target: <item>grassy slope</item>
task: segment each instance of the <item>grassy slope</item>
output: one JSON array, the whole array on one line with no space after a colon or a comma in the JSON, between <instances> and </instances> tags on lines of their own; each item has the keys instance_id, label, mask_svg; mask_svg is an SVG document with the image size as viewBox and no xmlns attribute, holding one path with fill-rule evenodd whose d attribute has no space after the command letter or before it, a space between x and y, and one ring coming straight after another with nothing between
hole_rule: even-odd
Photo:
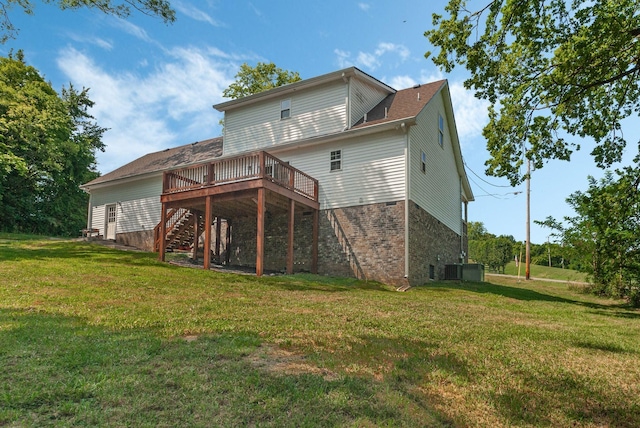
<instances>
[{"instance_id":1,"label":"grassy slope","mask_svg":"<svg viewBox=\"0 0 640 428\"><path fill-rule=\"evenodd\" d=\"M280 426L640 426L640 312L629 309L620 302L572 293L564 284L527 282L498 278L494 284L435 284L400 293L381 284L304 275L258 278L176 267L156 262L153 254L120 252L80 242L0 239L0 390L0 425L41 426L45 425L220 426L254 425Z\"/></svg>"},{"instance_id":2,"label":"grassy slope","mask_svg":"<svg viewBox=\"0 0 640 428\"><path fill-rule=\"evenodd\" d=\"M535 278L540 278L560 280L570 282L588 282L587 275L584 273L572 270L531 264L531 276ZM521 278L525 276L525 265L523 264L518 268L514 262L510 262L505 268L505 274L510 275L516 275L520 274Z\"/></svg>"}]
</instances>

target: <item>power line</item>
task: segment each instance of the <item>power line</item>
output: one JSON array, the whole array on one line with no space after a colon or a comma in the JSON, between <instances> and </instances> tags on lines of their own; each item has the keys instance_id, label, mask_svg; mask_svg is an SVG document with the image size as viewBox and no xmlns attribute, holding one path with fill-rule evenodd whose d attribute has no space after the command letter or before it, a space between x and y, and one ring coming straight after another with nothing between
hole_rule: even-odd
<instances>
[{"instance_id":1,"label":"power line","mask_svg":"<svg viewBox=\"0 0 640 428\"><path fill-rule=\"evenodd\" d=\"M509 192L502 194L489 193L470 177L469 176L470 181L474 184L481 190L486 193L483 195L475 195L478 197L486 196L490 196L500 200L510 199L512 198L506 198L500 196L515 195L517 195L516 196L521 193L523 193L521 191Z\"/></svg>"},{"instance_id":2,"label":"power line","mask_svg":"<svg viewBox=\"0 0 640 428\"><path fill-rule=\"evenodd\" d=\"M514 186L508 185L496 185L491 183L484 179L472 170L464 160L463 158L463 162L466 168L470 171L478 178L487 184L494 187L503 188L510 188Z\"/></svg>"}]
</instances>

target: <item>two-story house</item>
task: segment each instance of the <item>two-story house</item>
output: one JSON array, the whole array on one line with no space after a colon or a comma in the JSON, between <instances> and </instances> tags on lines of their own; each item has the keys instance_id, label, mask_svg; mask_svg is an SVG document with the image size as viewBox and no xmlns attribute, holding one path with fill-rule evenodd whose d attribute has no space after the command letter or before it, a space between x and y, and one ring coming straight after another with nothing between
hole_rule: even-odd
<instances>
[{"instance_id":1,"label":"two-story house","mask_svg":"<svg viewBox=\"0 0 640 428\"><path fill-rule=\"evenodd\" d=\"M356 68L352 67L213 106L224 114L225 136L146 155L82 186L90 195L88 228L96 228L103 237L159 251L162 260L166 249L204 245L204 265L208 268L212 262L254 267L259 275L268 270L308 271L341 276L355 276L398 285L423 283L444 277L444 265L466 261L467 246L466 233L467 203L474 198L465 171L447 82L443 80L398 91Z\"/></svg>"}]
</instances>

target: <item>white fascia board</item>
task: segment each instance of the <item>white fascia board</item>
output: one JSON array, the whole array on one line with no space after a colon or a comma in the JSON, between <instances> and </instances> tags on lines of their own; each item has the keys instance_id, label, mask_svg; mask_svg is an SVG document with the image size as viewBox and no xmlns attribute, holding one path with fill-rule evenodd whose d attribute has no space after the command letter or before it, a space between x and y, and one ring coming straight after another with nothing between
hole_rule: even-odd
<instances>
[{"instance_id":1,"label":"white fascia board","mask_svg":"<svg viewBox=\"0 0 640 428\"><path fill-rule=\"evenodd\" d=\"M144 179L151 178L157 176L162 177L162 175L165 170L159 170L151 172L138 175L129 176L107 181L100 183L92 185L84 185L78 186L84 191L90 194L91 190L98 189L115 185L127 184L133 182ZM166 169L167 171L169 170L176 169L175 167Z\"/></svg>"}]
</instances>

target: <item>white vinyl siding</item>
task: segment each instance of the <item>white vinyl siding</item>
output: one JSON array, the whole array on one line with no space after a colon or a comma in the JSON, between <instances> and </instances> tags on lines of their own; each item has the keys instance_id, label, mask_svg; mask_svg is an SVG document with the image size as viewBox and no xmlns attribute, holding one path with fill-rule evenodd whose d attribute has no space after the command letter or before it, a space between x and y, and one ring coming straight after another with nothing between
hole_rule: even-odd
<instances>
[{"instance_id":1,"label":"white vinyl siding","mask_svg":"<svg viewBox=\"0 0 640 428\"><path fill-rule=\"evenodd\" d=\"M118 184L111 185L102 189L92 189L92 227L99 229L101 235L105 235L105 205L116 204L117 226L116 233L123 233L147 230L151 230L159 223L161 208L160 197L162 190L162 175L155 177Z\"/></svg>"},{"instance_id":2,"label":"white vinyl siding","mask_svg":"<svg viewBox=\"0 0 640 428\"><path fill-rule=\"evenodd\" d=\"M351 117L351 121L350 125L352 126L365 116L363 115L368 112L382 101L388 94L388 93L357 79L352 79L350 87Z\"/></svg>"},{"instance_id":3,"label":"white vinyl siding","mask_svg":"<svg viewBox=\"0 0 640 428\"><path fill-rule=\"evenodd\" d=\"M277 153L276 156L286 161L290 161L291 165L319 180L319 194L320 208L325 209L404 200L405 192L405 135L399 132L392 131L381 135L361 137L349 140L290 151ZM329 165L331 151L341 151L341 171L331 172Z\"/></svg>"},{"instance_id":4,"label":"white vinyl siding","mask_svg":"<svg viewBox=\"0 0 640 428\"><path fill-rule=\"evenodd\" d=\"M459 235L461 232L461 217L462 219L460 180L453 150L450 134L449 119L445 112L442 92L439 92L418 116L417 125L410 128L410 194L409 198ZM439 115L442 115L444 122L443 147L439 143ZM422 152L425 152L425 173L422 172Z\"/></svg>"},{"instance_id":5,"label":"white vinyl siding","mask_svg":"<svg viewBox=\"0 0 640 428\"><path fill-rule=\"evenodd\" d=\"M223 150L225 156L253 150L267 150L278 145L294 141L343 131L346 126L346 87L343 81L320 86L303 93L268 100L242 108L227 111L225 115L224 146ZM281 120L281 102L285 99L291 99L291 116L286 120Z\"/></svg>"}]
</instances>

